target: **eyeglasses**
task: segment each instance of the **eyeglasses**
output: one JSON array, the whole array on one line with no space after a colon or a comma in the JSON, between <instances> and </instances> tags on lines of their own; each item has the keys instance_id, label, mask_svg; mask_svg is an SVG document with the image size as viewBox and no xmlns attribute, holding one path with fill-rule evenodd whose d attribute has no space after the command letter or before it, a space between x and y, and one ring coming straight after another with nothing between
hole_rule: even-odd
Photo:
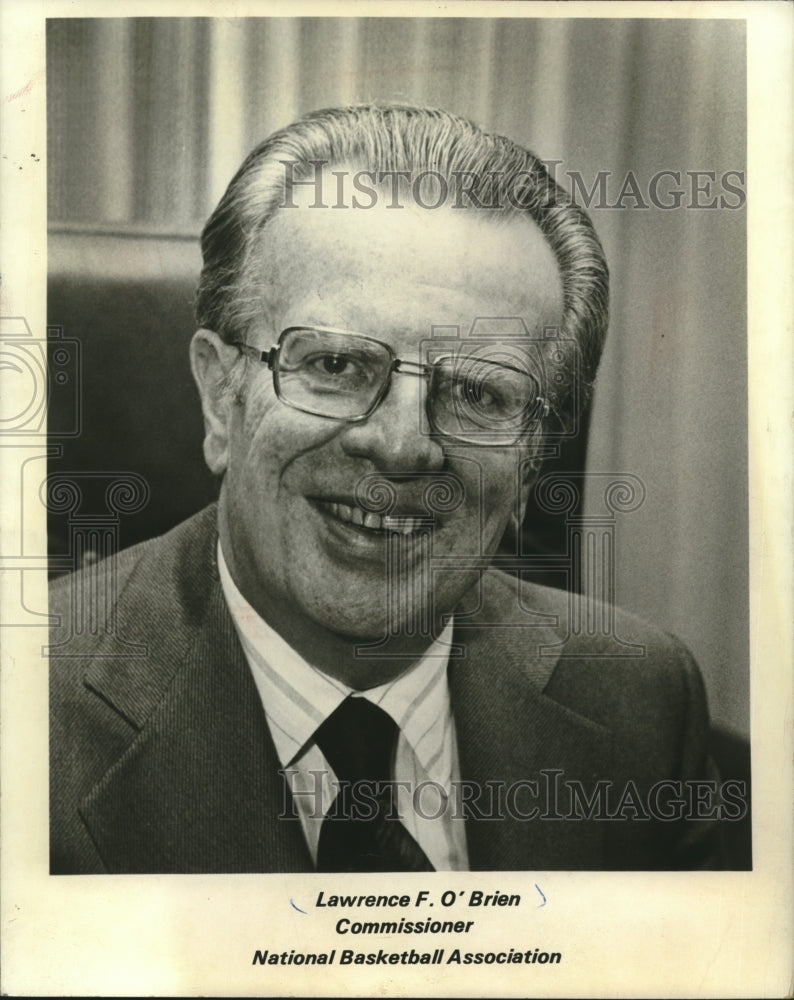
<instances>
[{"instance_id":1,"label":"eyeglasses","mask_svg":"<svg viewBox=\"0 0 794 1000\"><path fill-rule=\"evenodd\" d=\"M431 354L432 362L425 364L400 360L389 345L367 336L329 328L294 326L283 330L276 345L265 352L241 341L234 344L241 352L267 364L273 374L274 389L280 402L304 413L350 422L366 421L386 396L394 373L422 377L427 383L425 411L432 433L467 443L513 445L523 438L532 424L548 414L548 406L541 396L539 383L532 373L512 364L473 355L461 356L454 352Z\"/></svg>"}]
</instances>

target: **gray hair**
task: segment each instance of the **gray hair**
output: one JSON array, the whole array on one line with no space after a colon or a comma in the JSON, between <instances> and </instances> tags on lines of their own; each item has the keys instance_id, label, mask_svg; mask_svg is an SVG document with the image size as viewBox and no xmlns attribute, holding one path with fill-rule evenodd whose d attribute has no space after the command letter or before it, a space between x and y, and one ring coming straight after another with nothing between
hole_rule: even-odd
<instances>
[{"instance_id":1,"label":"gray hair","mask_svg":"<svg viewBox=\"0 0 794 1000\"><path fill-rule=\"evenodd\" d=\"M469 209L498 220L527 214L541 229L559 265L563 290L563 325L553 349L568 375L543 388L564 426L569 424L575 405L584 406L594 379L608 323L608 267L590 218L552 178L540 158L503 136L486 133L467 120L443 110L396 105L366 106L318 110L270 136L248 155L204 228L201 241L203 266L196 299L197 322L230 341L244 337L248 325L262 313L264 298L262 272L264 226L291 194L291 183L309 178L319 164L347 165L397 181L408 198L415 191L404 175L433 174L443 179L465 178Z\"/></svg>"}]
</instances>

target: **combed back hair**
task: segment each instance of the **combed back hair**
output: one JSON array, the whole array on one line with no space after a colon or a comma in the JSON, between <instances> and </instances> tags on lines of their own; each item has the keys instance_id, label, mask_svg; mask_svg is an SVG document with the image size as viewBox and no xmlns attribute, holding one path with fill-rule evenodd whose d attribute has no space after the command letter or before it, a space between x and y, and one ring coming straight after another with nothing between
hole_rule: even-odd
<instances>
[{"instance_id":1,"label":"combed back hair","mask_svg":"<svg viewBox=\"0 0 794 1000\"><path fill-rule=\"evenodd\" d=\"M441 109L404 106L364 106L327 109L314 112L269 137L252 151L240 167L202 233L203 268L197 293L196 308L198 325L214 330L228 342L243 338L250 323L261 316L265 307L265 258L268 219L292 197L291 182L316 177L317 163L376 173L368 177L372 187L393 195L398 183L402 205L411 198L412 182L398 172L409 173L412 178L436 172L448 181L455 180L466 189L446 203L499 221L526 214L541 228L557 260L561 273L564 307L560 339L553 349L568 367L568 378L549 379L543 390L563 423L571 407L572 371L576 364L579 404L586 400L600 357L608 321L608 271L601 244L587 215L556 182L538 157L503 136L486 133L469 121ZM335 187L329 184L325 202L334 203ZM428 316L428 332L432 323L443 322L443 318Z\"/></svg>"}]
</instances>

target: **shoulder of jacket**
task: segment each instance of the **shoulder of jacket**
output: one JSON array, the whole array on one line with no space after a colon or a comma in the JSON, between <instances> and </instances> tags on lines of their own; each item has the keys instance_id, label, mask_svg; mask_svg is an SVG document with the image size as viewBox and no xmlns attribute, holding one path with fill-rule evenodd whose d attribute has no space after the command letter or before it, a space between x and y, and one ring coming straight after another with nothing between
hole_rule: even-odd
<instances>
[{"instance_id":1,"label":"shoulder of jacket","mask_svg":"<svg viewBox=\"0 0 794 1000\"><path fill-rule=\"evenodd\" d=\"M587 681L595 685L612 678L617 683L646 686L652 676L664 684L699 685L699 670L689 649L677 636L624 609L562 590L520 580L500 571L492 570L484 574L484 598L490 608L504 609L505 616L515 613L517 607L550 625L559 643L560 656L549 676L552 681ZM590 627L571 628L571 623L589 621Z\"/></svg>"},{"instance_id":2,"label":"shoulder of jacket","mask_svg":"<svg viewBox=\"0 0 794 1000\"><path fill-rule=\"evenodd\" d=\"M208 536L214 537L217 513L215 505L211 505L163 535L140 543L72 573L56 578L49 586L49 611L52 619L50 643L55 646L63 642L67 632L72 636L83 632L87 648L110 627L110 617L118 615L119 609L132 602L138 615L142 614L141 603L160 604L165 591L175 590L191 573L190 563L197 561L196 548L205 549ZM87 630L77 627L77 616L90 621L91 628ZM79 654L81 644L79 637L73 651Z\"/></svg>"}]
</instances>

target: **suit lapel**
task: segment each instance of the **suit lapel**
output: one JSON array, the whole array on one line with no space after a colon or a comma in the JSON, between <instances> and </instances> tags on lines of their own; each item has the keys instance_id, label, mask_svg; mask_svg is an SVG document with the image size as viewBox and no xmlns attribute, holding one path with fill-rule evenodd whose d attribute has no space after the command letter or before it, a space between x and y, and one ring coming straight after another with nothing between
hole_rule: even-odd
<instances>
[{"instance_id":1,"label":"suit lapel","mask_svg":"<svg viewBox=\"0 0 794 1000\"><path fill-rule=\"evenodd\" d=\"M169 624L144 622L135 610L146 584L146 565L123 603L130 631L144 636L150 651L145 663L115 664L99 659L86 678L86 684L137 727L137 737L81 803L81 814L109 871L133 872L248 872L313 870L298 819L278 817L291 811L291 801L279 773L280 766L256 689L223 598L214 557L215 531L206 532L199 545L182 554L191 558L181 572L193 575L189 598L163 609L163 617L174 614Z\"/></svg>"},{"instance_id":2,"label":"suit lapel","mask_svg":"<svg viewBox=\"0 0 794 1000\"><path fill-rule=\"evenodd\" d=\"M542 693L554 666L554 658L540 656L541 648L559 643L559 635L548 616L539 616L529 629L498 625L500 610L487 602L480 617L489 624L456 629L455 640L464 646L464 658L450 661L450 694L456 726L462 780L483 791L479 810L470 813L466 827L471 870L585 869L599 867L603 850L603 823L561 819L570 809L568 781L581 781L588 791L595 780L611 773L611 735L607 730ZM539 811L533 818L525 818L535 806Z\"/></svg>"}]
</instances>

